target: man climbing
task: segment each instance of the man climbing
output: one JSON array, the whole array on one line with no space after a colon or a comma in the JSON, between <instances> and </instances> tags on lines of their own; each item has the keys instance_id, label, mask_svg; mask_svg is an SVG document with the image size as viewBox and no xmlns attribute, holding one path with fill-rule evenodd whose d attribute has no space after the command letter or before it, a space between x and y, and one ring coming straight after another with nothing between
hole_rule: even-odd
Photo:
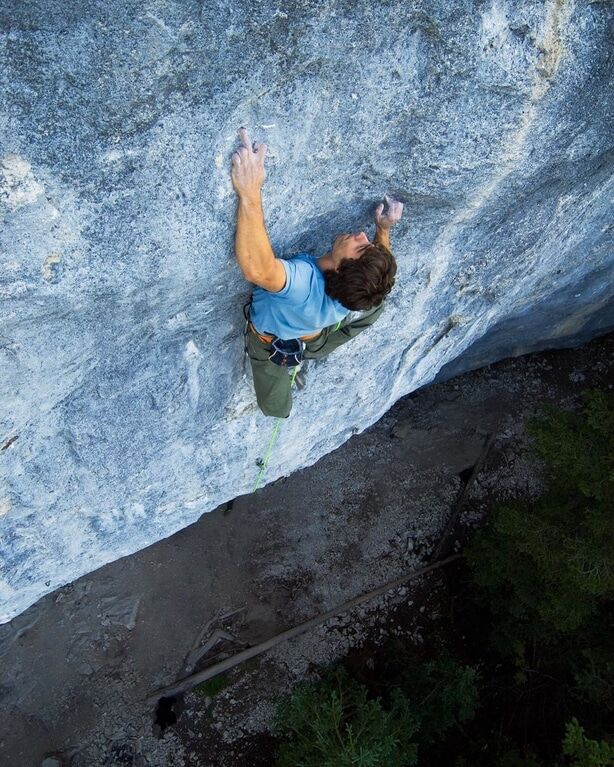
<instances>
[{"instance_id":1,"label":"man climbing","mask_svg":"<svg viewBox=\"0 0 614 767\"><path fill-rule=\"evenodd\" d=\"M371 243L364 232L341 234L335 239L331 250L321 257L300 253L287 260L276 258L265 227L261 191L265 178L266 144L253 145L245 128L239 130L241 145L232 155L232 182L238 198L235 250L238 263L245 278L256 285L246 316L246 350L250 359L258 405L265 415L285 418L289 416L292 406L291 381L288 369L299 365L303 359L319 359L353 338L375 322L383 310L383 301L395 283L396 262L390 250L390 229L402 216L403 204L386 195L387 213L382 202L375 210L376 233ZM297 385L305 384L297 376Z\"/></svg>"}]
</instances>

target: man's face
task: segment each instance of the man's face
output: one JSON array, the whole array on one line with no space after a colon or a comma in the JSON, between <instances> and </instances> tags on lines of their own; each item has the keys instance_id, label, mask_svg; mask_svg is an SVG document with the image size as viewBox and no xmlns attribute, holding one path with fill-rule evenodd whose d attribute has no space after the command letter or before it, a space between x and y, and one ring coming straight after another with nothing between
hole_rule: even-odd
<instances>
[{"instance_id":1,"label":"man's face","mask_svg":"<svg viewBox=\"0 0 614 767\"><path fill-rule=\"evenodd\" d=\"M362 253L363 248L370 242L366 234L362 231L358 233L348 233L339 235L334 241L331 253L337 268L341 262L346 259L354 259L359 258Z\"/></svg>"}]
</instances>

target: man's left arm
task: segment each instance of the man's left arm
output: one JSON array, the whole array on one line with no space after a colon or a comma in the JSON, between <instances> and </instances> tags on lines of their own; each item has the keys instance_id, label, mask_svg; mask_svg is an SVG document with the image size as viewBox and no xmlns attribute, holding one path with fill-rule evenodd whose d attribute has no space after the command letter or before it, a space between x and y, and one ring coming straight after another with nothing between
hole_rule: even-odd
<instances>
[{"instance_id":1,"label":"man's left arm","mask_svg":"<svg viewBox=\"0 0 614 767\"><path fill-rule=\"evenodd\" d=\"M375 210L375 217L376 231L373 242L384 246L387 250L391 250L390 237L390 230L401 218L404 208L403 203L386 194L384 198L384 203L380 203ZM385 204L388 212L384 213Z\"/></svg>"},{"instance_id":2,"label":"man's left arm","mask_svg":"<svg viewBox=\"0 0 614 767\"><path fill-rule=\"evenodd\" d=\"M246 130L242 128L239 132L243 145L232 155L232 182L238 197L238 202L235 241L235 253L242 272L247 280L273 292L282 291L286 281L286 274L282 262L275 257L265 225L261 189L265 179L264 161L267 149L266 144L261 144L254 150Z\"/></svg>"}]
</instances>

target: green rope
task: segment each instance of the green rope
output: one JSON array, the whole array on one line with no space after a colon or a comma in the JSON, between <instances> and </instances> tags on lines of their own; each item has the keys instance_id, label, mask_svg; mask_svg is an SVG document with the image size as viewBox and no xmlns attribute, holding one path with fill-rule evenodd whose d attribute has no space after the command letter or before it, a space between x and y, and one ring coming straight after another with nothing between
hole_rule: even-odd
<instances>
[{"instance_id":1,"label":"green rope","mask_svg":"<svg viewBox=\"0 0 614 767\"><path fill-rule=\"evenodd\" d=\"M252 492L255 492L258 488L267 466L277 436L280 428L282 419L277 417L271 438L263 461L261 467L257 480ZM296 366L291 378L290 386L292 387L300 366Z\"/></svg>"},{"instance_id":2,"label":"green rope","mask_svg":"<svg viewBox=\"0 0 614 767\"><path fill-rule=\"evenodd\" d=\"M255 492L258 488L267 466L276 439L281 425L281 418L277 417L271 438L263 461L261 467L253 492ZM295 378L300 368L297 365L294 369L291 379L290 386L294 385ZM333 332L338 330L343 320L339 320L336 325Z\"/></svg>"}]
</instances>

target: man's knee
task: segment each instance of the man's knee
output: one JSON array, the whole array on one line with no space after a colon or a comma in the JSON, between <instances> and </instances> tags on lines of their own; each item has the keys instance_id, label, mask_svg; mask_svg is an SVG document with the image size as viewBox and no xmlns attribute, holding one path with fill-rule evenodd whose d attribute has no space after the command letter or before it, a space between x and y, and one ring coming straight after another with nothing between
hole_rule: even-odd
<instances>
[{"instance_id":1,"label":"man's knee","mask_svg":"<svg viewBox=\"0 0 614 767\"><path fill-rule=\"evenodd\" d=\"M290 392L280 391L281 390L274 391L264 392L256 390L256 397L259 408L264 415L270 417L274 417L285 418L289 417L292 407L292 397Z\"/></svg>"},{"instance_id":2,"label":"man's knee","mask_svg":"<svg viewBox=\"0 0 614 767\"><path fill-rule=\"evenodd\" d=\"M269 417L288 418L291 412L291 408L281 408L273 406L258 402L259 408L264 415Z\"/></svg>"}]
</instances>

